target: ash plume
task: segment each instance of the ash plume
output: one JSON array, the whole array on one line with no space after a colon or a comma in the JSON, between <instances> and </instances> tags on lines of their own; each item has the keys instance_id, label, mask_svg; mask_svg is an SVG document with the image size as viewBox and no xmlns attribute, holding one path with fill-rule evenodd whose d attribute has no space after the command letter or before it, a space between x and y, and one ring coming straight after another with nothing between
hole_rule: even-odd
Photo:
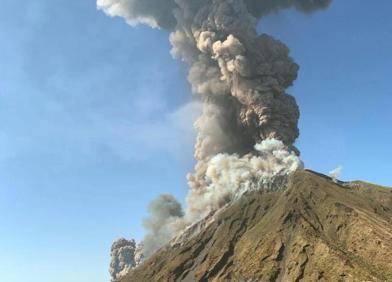
<instances>
[{"instance_id":1,"label":"ash plume","mask_svg":"<svg viewBox=\"0 0 392 282\"><path fill-rule=\"evenodd\" d=\"M150 203L149 208L149 217L144 220L144 227L148 232L143 241L143 256L148 257L155 251L161 247L170 240L172 236L184 228L183 215L182 207L172 195L161 195Z\"/></svg>"},{"instance_id":2,"label":"ash plume","mask_svg":"<svg viewBox=\"0 0 392 282\"><path fill-rule=\"evenodd\" d=\"M332 0L257 0L245 0L249 10L255 17L259 18L272 12L276 12L282 9L285 9L293 7L298 10L305 13L310 13L316 10L328 8L327 7L331 4Z\"/></svg>"},{"instance_id":3,"label":"ash plume","mask_svg":"<svg viewBox=\"0 0 392 282\"><path fill-rule=\"evenodd\" d=\"M128 271L136 266L135 256L136 246L136 242L133 240L127 240L123 238L117 240L112 244L111 251L111 259L109 271L110 272L111 280L113 281L124 274Z\"/></svg>"},{"instance_id":4,"label":"ash plume","mask_svg":"<svg viewBox=\"0 0 392 282\"><path fill-rule=\"evenodd\" d=\"M195 147L196 166L193 174L188 175L189 190L186 212L183 216L173 199L161 199L153 204L152 217L145 224L150 232L144 241L147 257L179 230L174 226L188 225L195 220L202 218L206 211L220 208L248 189L268 189L273 180L283 177L300 168L302 164L298 157L299 153L294 144L299 135L298 122L300 114L295 98L286 92L297 77L299 67L290 56L288 47L278 40L266 34L259 35L256 29L259 19L268 14L282 9L293 8L306 13L325 8L330 4L330 0L166 0L97 0L97 7L111 16L121 16L130 24L147 24L153 27L170 30L171 54L189 66L188 78L193 90L203 104L202 114L195 124L198 135ZM175 214L164 212L165 216L160 217L160 209L167 210L166 200L170 206L176 206Z\"/></svg>"}]
</instances>

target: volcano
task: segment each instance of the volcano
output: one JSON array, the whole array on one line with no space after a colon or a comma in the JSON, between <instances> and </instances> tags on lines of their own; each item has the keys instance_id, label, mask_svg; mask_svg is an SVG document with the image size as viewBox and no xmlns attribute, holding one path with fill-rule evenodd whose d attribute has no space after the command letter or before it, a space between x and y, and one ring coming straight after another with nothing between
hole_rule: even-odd
<instances>
[{"instance_id":1,"label":"volcano","mask_svg":"<svg viewBox=\"0 0 392 282\"><path fill-rule=\"evenodd\" d=\"M329 281L392 281L392 190L387 188L360 181L348 182L340 182L309 170L302 170L292 174L285 188L272 192L249 192L192 227L181 236L175 239L117 281L122 282L165 281Z\"/></svg>"}]
</instances>

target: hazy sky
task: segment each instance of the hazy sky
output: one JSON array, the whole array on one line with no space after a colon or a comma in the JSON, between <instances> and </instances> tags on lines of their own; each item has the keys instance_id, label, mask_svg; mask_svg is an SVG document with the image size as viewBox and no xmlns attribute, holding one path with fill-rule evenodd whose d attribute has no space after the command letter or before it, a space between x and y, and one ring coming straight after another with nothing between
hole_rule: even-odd
<instances>
[{"instance_id":1,"label":"hazy sky","mask_svg":"<svg viewBox=\"0 0 392 282\"><path fill-rule=\"evenodd\" d=\"M143 27L131 28L120 19L109 18L95 8L95 0L40 0L30 1L0 0L0 278L6 282L108 282L109 251L112 240L122 236L139 238L143 236L142 222L149 201L161 193L170 192L182 202L187 192L185 174L193 168L193 137L192 122L198 112L186 81L184 67L170 57L167 32ZM290 92L296 97L301 109L301 135L297 144L307 167L325 173L341 164L344 168L343 180L360 179L392 186L392 91L390 84L392 69L392 20L390 16L391 0L366 1L335 1L329 10L309 16L290 11L268 17L260 25L260 31L274 35L291 47L292 55L301 66L300 75Z\"/></svg>"}]
</instances>

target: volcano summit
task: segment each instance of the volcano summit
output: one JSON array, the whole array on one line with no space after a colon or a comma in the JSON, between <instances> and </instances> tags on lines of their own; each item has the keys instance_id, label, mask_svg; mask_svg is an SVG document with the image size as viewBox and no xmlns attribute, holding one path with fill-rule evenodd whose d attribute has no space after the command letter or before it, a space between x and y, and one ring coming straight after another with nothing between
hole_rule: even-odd
<instances>
[{"instance_id":1,"label":"volcano summit","mask_svg":"<svg viewBox=\"0 0 392 282\"><path fill-rule=\"evenodd\" d=\"M156 281L286 281L392 281L392 190L360 181L345 183L334 181L330 178L310 171L299 171L291 176L287 189L276 192L250 192L221 210L197 234L179 242L174 241L157 252L150 258L122 278L117 282Z\"/></svg>"}]
</instances>

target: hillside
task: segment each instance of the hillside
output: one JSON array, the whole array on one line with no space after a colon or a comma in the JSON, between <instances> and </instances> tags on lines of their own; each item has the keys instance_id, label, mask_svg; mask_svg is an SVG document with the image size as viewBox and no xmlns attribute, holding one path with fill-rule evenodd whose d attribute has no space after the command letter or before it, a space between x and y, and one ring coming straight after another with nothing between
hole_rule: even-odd
<instances>
[{"instance_id":1,"label":"hillside","mask_svg":"<svg viewBox=\"0 0 392 282\"><path fill-rule=\"evenodd\" d=\"M146 281L370 281L392 281L392 190L359 181L347 183L335 183L328 177L309 171L301 171L292 176L287 191L265 193L257 192L249 193L216 214L213 222L194 236L163 249L117 282Z\"/></svg>"}]
</instances>

